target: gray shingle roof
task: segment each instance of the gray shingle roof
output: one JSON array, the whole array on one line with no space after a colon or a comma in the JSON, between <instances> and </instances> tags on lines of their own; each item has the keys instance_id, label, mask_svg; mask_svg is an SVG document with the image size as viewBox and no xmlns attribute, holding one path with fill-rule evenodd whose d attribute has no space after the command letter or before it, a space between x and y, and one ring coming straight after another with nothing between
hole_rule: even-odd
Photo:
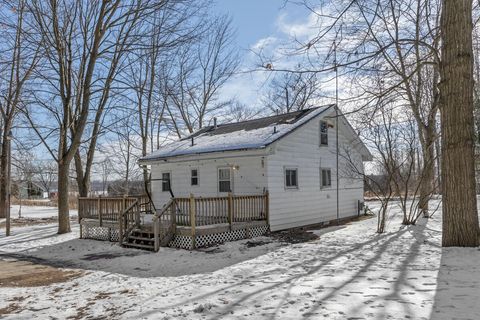
<instances>
[{"instance_id":1,"label":"gray shingle roof","mask_svg":"<svg viewBox=\"0 0 480 320\"><path fill-rule=\"evenodd\" d=\"M141 163L169 158L177 156L215 152L265 148L265 147L286 135L318 115L334 106L328 105L293 112L235 123L221 124L216 127L209 126L202 129L185 138L162 147L158 150L140 159Z\"/></svg>"}]
</instances>

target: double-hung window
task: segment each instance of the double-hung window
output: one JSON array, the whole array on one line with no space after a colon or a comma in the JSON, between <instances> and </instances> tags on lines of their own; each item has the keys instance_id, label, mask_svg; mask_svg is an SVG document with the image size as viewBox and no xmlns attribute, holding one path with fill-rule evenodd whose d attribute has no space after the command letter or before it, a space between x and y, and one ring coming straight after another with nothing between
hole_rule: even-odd
<instances>
[{"instance_id":1,"label":"double-hung window","mask_svg":"<svg viewBox=\"0 0 480 320\"><path fill-rule=\"evenodd\" d=\"M218 171L218 188L219 192L231 192L231 172L230 168L219 168Z\"/></svg>"},{"instance_id":2,"label":"double-hung window","mask_svg":"<svg viewBox=\"0 0 480 320\"><path fill-rule=\"evenodd\" d=\"M163 172L162 175L162 190L163 192L167 192L170 191L171 185L171 176L170 172Z\"/></svg>"},{"instance_id":3,"label":"double-hung window","mask_svg":"<svg viewBox=\"0 0 480 320\"><path fill-rule=\"evenodd\" d=\"M327 146L328 144L328 123L325 121L320 121L320 146Z\"/></svg>"},{"instance_id":4,"label":"double-hung window","mask_svg":"<svg viewBox=\"0 0 480 320\"><path fill-rule=\"evenodd\" d=\"M199 178L198 169L191 169L191 186L198 186L199 182Z\"/></svg>"},{"instance_id":5,"label":"double-hung window","mask_svg":"<svg viewBox=\"0 0 480 320\"><path fill-rule=\"evenodd\" d=\"M321 186L322 188L326 188L331 187L331 169L321 168L320 173L321 171Z\"/></svg>"},{"instance_id":6,"label":"double-hung window","mask_svg":"<svg viewBox=\"0 0 480 320\"><path fill-rule=\"evenodd\" d=\"M298 187L298 169L296 168L285 168L285 187L288 189L297 189Z\"/></svg>"}]
</instances>

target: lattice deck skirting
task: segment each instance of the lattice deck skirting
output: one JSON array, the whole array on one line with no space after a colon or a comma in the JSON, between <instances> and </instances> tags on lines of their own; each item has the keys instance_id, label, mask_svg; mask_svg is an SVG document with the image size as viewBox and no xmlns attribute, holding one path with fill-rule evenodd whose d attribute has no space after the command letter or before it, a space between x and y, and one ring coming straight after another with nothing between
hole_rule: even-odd
<instances>
[{"instance_id":1,"label":"lattice deck skirting","mask_svg":"<svg viewBox=\"0 0 480 320\"><path fill-rule=\"evenodd\" d=\"M81 227L81 238L85 239L104 240L104 241L117 242L119 241L119 230L113 227L97 226L86 224Z\"/></svg>"},{"instance_id":2,"label":"lattice deck skirting","mask_svg":"<svg viewBox=\"0 0 480 320\"><path fill-rule=\"evenodd\" d=\"M263 235L268 232L269 228L267 224L262 226L257 226L228 231L224 232L193 236L189 235L183 235L177 234L174 238L169 244L170 247L180 248L189 250L209 246L215 244L220 244L225 242L232 241L254 237L258 236Z\"/></svg>"},{"instance_id":3,"label":"lattice deck skirting","mask_svg":"<svg viewBox=\"0 0 480 320\"><path fill-rule=\"evenodd\" d=\"M190 250L231 241L255 237L263 235L269 231L269 226L263 221L254 221L256 222L238 223L230 225L226 224L221 224L202 227L199 227L195 236L190 235L191 229L178 227L177 231L173 239L169 244L170 247L180 248ZM117 242L119 241L119 232L117 223L105 223L101 226L95 221L91 221L84 219L81 223L81 238Z\"/></svg>"}]
</instances>

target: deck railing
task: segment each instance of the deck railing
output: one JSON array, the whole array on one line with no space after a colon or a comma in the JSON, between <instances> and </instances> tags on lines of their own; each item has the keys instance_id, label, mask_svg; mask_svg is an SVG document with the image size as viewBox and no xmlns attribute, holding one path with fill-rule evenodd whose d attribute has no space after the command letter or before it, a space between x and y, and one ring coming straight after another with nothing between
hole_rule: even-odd
<instances>
[{"instance_id":1,"label":"deck railing","mask_svg":"<svg viewBox=\"0 0 480 320\"><path fill-rule=\"evenodd\" d=\"M128 197L78 197L78 218L80 222L83 219L91 219L99 221L101 227L104 221L115 222L119 220L119 215L134 203L138 201L139 204L145 204L149 202L148 198L145 196L132 196Z\"/></svg>"},{"instance_id":2,"label":"deck railing","mask_svg":"<svg viewBox=\"0 0 480 320\"><path fill-rule=\"evenodd\" d=\"M188 198L175 198L178 208L176 218L176 224L180 226L191 226L193 217L195 226L200 226L225 223L249 222L268 219L268 192L260 195L249 195L239 196L230 194L224 197L195 197L192 195Z\"/></svg>"},{"instance_id":3,"label":"deck railing","mask_svg":"<svg viewBox=\"0 0 480 320\"><path fill-rule=\"evenodd\" d=\"M233 224L260 221L268 221L269 211L269 196L267 192L260 195L243 195L239 196L230 194L223 197L195 197L192 193L189 197L173 198L162 208L155 212L153 207L148 198L142 196L136 197L108 198L104 197L92 198L79 198L79 222L83 219L91 219L98 220L99 226L103 226L104 220L118 225L119 229L119 240L121 244L135 227L141 227L142 217L146 214L153 214L152 224L155 241L155 251L160 246L169 241L169 237L174 236L177 225L189 227L191 234L195 240L196 228L209 225L229 224L231 229Z\"/></svg>"}]
</instances>

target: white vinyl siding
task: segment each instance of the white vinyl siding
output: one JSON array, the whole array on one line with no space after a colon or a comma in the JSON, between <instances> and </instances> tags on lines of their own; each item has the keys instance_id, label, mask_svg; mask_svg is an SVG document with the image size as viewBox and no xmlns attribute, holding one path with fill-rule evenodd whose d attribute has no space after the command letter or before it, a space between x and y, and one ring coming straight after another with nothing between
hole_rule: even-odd
<instances>
[{"instance_id":1,"label":"white vinyl siding","mask_svg":"<svg viewBox=\"0 0 480 320\"><path fill-rule=\"evenodd\" d=\"M320 148L319 121L311 121L277 142L273 145L274 151L267 158L267 171L270 205L270 229L274 231L313 224L336 219L336 193L337 181L335 181L336 173L336 157L335 130L329 130L329 145ZM339 171L340 180L339 187L339 217L343 218L357 215L357 200L363 201L363 179L352 179L344 177L344 173L346 166L345 162L340 156ZM298 180L301 187L294 193L284 187L284 167L298 167ZM321 168L330 169L331 181L331 186L327 188L321 188ZM345 128L339 126L340 133L339 140L341 147L351 145L343 134ZM361 157L351 154L360 162L356 165L362 168Z\"/></svg>"},{"instance_id":2,"label":"white vinyl siding","mask_svg":"<svg viewBox=\"0 0 480 320\"><path fill-rule=\"evenodd\" d=\"M169 201L171 197L168 192L161 192L162 188L161 181L156 179L162 178L162 172L171 171L171 180L172 191L175 197L188 197L191 193L196 197L213 197L226 194L218 192L218 168L223 166L232 165L238 166L236 170L231 170L232 176L232 190L235 195L258 195L263 193L267 188L266 168L264 164L266 161L260 156L254 156L250 157L228 158L205 160L194 160L182 162L172 163L165 162L152 165L152 197L156 207L160 208ZM191 169L197 169L199 174L199 186L191 186Z\"/></svg>"}]
</instances>

